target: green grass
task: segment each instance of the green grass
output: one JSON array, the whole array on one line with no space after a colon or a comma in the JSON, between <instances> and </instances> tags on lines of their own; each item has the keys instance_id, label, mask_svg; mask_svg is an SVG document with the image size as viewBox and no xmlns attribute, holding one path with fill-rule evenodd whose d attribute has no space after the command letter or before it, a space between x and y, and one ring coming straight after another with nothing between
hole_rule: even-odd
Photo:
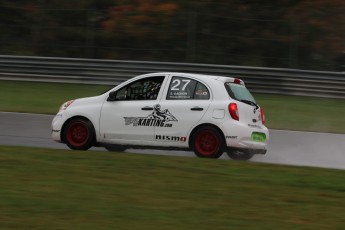
<instances>
[{"instance_id":1,"label":"green grass","mask_svg":"<svg viewBox=\"0 0 345 230\"><path fill-rule=\"evenodd\" d=\"M221 160L209 160L205 159L101 152L85 152L0 146L0 229L71 229L75 230L82 229L151 229L277 229L345 229L345 171L325 169L285 166Z\"/></svg>"},{"instance_id":2,"label":"green grass","mask_svg":"<svg viewBox=\"0 0 345 230\"><path fill-rule=\"evenodd\" d=\"M291 96L273 95L257 94L255 96L259 104L265 109L266 119L266 125L272 129L282 129L329 132L341 133L345 133L345 125L342 114L345 114L345 100L339 99L332 99L309 97ZM35 113L55 114L62 103L68 100L84 97L97 95L111 87L108 86L81 85L71 84L61 84L39 83L4 81L0 81L0 111L24 112Z\"/></svg>"},{"instance_id":3,"label":"green grass","mask_svg":"<svg viewBox=\"0 0 345 230\"><path fill-rule=\"evenodd\" d=\"M55 114L63 103L69 100L78 98L98 95L108 89L110 89L110 86L105 86L74 84L43 83L29 82L3 81L0 81L0 111L23 112L50 114Z\"/></svg>"},{"instance_id":4,"label":"green grass","mask_svg":"<svg viewBox=\"0 0 345 230\"><path fill-rule=\"evenodd\" d=\"M281 129L330 132L339 133L345 133L345 123L343 114L345 114L345 100L341 99L318 98L314 97L291 96L259 94L255 96L259 104L264 108L268 128Z\"/></svg>"}]
</instances>

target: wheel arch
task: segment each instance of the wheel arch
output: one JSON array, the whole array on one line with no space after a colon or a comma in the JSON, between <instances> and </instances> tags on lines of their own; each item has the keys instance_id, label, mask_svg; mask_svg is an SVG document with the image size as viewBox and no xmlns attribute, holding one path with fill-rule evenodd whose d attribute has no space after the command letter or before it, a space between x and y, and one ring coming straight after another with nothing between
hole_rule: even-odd
<instances>
[{"instance_id":1,"label":"wheel arch","mask_svg":"<svg viewBox=\"0 0 345 230\"><path fill-rule=\"evenodd\" d=\"M77 116L73 116L66 120L63 125L61 129L60 135L61 141L62 143L66 143L65 138L64 140L64 135L65 129L68 123L72 120L77 119L81 119L87 121L89 121L92 125L92 126L94 133L96 134L94 125L92 121L86 117L81 115L75 115ZM97 141L95 134L95 136L93 141L95 145Z\"/></svg>"},{"instance_id":2,"label":"wheel arch","mask_svg":"<svg viewBox=\"0 0 345 230\"><path fill-rule=\"evenodd\" d=\"M195 132L199 129L203 127L212 127L216 129L216 130L220 132L222 139L223 137L223 141L224 145L226 145L226 141L224 133L218 126L210 123L202 123L204 124L200 124L193 128L191 132L190 133L188 140L188 144L189 148L192 148L192 139L194 138L192 138ZM223 146L224 150L226 147L227 146Z\"/></svg>"}]
</instances>

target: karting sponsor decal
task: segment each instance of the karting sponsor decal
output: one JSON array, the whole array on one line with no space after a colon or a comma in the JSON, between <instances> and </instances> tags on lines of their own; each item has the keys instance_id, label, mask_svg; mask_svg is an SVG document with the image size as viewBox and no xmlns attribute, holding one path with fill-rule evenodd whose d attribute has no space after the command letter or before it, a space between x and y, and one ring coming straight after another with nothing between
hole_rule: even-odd
<instances>
[{"instance_id":1,"label":"karting sponsor decal","mask_svg":"<svg viewBox=\"0 0 345 230\"><path fill-rule=\"evenodd\" d=\"M162 110L161 111L161 107L158 103L157 105L154 105L154 111L146 117L124 117L125 121L125 125L132 125L135 127L140 126L161 127L171 127L174 125L170 122L177 122L178 120L170 113L168 109Z\"/></svg>"},{"instance_id":2,"label":"karting sponsor decal","mask_svg":"<svg viewBox=\"0 0 345 230\"><path fill-rule=\"evenodd\" d=\"M184 137L172 136L160 135L156 135L155 138L157 140L169 141L182 142L186 142L186 139L188 138Z\"/></svg>"}]
</instances>

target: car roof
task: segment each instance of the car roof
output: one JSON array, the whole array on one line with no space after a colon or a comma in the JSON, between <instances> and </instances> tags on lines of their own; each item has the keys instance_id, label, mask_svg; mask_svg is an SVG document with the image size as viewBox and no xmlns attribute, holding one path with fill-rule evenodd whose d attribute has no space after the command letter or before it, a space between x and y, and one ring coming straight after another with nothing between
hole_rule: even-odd
<instances>
[{"instance_id":1,"label":"car roof","mask_svg":"<svg viewBox=\"0 0 345 230\"><path fill-rule=\"evenodd\" d=\"M235 78L231 77L219 76L215 75L199 74L193 73L175 72L160 72L156 73L148 74L149 75L154 75L152 76L161 75L169 75L186 76L193 77L201 80L208 81L211 79L213 80L217 80L223 82L229 82L229 81L233 82Z\"/></svg>"}]
</instances>

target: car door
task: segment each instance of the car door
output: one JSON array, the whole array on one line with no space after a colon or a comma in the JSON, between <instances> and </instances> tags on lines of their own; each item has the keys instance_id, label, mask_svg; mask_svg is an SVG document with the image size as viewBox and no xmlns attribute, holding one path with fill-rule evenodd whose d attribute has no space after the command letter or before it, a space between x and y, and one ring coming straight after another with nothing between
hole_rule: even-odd
<instances>
[{"instance_id":1,"label":"car door","mask_svg":"<svg viewBox=\"0 0 345 230\"><path fill-rule=\"evenodd\" d=\"M101 135L105 142L119 144L129 144L133 141L154 141L154 126L158 124L152 119L153 107L157 104L161 94L162 86L164 82L165 76L148 76L150 77L141 78L131 82L114 91L109 94L109 98L104 103L101 110L100 121L100 129Z\"/></svg>"},{"instance_id":2,"label":"car door","mask_svg":"<svg viewBox=\"0 0 345 230\"><path fill-rule=\"evenodd\" d=\"M208 108L211 102L212 96L209 87L204 83L198 80L182 75L174 75L169 78L168 88L166 89L163 97L159 103L160 114L167 114L167 123L163 126L155 126L155 140L161 142L169 142L169 146L187 146L188 144L187 136L191 129L193 127L201 120Z\"/></svg>"}]
</instances>

